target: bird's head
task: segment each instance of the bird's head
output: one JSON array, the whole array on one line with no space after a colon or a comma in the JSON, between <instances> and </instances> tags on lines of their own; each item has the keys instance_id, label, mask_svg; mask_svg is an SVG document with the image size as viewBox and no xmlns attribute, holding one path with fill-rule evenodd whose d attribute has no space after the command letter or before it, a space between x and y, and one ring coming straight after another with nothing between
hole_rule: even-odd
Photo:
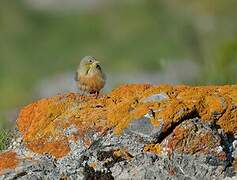
<instances>
[{"instance_id":1,"label":"bird's head","mask_svg":"<svg viewBox=\"0 0 237 180\"><path fill-rule=\"evenodd\" d=\"M97 58L90 56L86 56L81 60L80 65L80 70L86 73L87 72L92 68L99 66L99 64L100 62L95 59Z\"/></svg>"}]
</instances>

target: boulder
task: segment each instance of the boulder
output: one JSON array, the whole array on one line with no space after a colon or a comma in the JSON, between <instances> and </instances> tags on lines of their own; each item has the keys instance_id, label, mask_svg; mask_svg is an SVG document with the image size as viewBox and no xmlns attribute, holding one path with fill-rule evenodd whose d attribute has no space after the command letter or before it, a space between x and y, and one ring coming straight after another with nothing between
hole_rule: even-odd
<instances>
[{"instance_id":1,"label":"boulder","mask_svg":"<svg viewBox=\"0 0 237 180\"><path fill-rule=\"evenodd\" d=\"M17 121L17 127L18 131L8 149L0 154L0 179L163 179L213 179L236 178L237 162L237 86L213 86L199 87L162 85L158 86L146 84L132 84L119 87L108 94L98 97L82 96L75 93L69 93L41 100L24 107L19 114Z\"/></svg>"}]
</instances>

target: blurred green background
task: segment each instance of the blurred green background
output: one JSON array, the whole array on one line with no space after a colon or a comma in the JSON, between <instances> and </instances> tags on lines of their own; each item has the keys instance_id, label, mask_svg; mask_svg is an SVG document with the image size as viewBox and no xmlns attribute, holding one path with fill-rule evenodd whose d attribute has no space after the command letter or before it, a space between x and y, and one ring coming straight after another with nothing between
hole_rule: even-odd
<instances>
[{"instance_id":1,"label":"blurred green background","mask_svg":"<svg viewBox=\"0 0 237 180\"><path fill-rule=\"evenodd\" d=\"M40 98L67 91L74 91L73 74L81 58L85 55L93 55L101 61L104 69L107 73L108 79L107 91L122 83L138 82L167 83L178 84L182 83L195 85L218 84L227 84L236 83L237 77L237 0L231 0L143 0L60 0L1 0L0 5L0 128L5 129L11 127L20 108L29 103Z\"/></svg>"}]
</instances>

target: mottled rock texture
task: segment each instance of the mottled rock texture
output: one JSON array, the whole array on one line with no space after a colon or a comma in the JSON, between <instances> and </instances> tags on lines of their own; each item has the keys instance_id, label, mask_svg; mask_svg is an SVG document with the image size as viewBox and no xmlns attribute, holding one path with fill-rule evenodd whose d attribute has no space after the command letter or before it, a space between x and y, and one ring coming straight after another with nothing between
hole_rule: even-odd
<instances>
[{"instance_id":1,"label":"mottled rock texture","mask_svg":"<svg viewBox=\"0 0 237 180\"><path fill-rule=\"evenodd\" d=\"M146 84L123 85L110 93L99 98L87 97L72 93L41 100L22 109L17 120L17 126L19 133L7 151L0 153L0 179L101 179L210 179L221 179L235 177L237 168L237 86L209 86L205 87L171 86L167 85L155 86Z\"/></svg>"}]
</instances>

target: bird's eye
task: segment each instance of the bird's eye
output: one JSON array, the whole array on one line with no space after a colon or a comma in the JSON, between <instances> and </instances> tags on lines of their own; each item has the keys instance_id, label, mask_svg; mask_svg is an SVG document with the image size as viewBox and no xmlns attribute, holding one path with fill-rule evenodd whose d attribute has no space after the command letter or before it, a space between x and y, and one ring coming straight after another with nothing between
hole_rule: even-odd
<instances>
[{"instance_id":1,"label":"bird's eye","mask_svg":"<svg viewBox=\"0 0 237 180\"><path fill-rule=\"evenodd\" d=\"M90 58L89 63L92 63L92 60Z\"/></svg>"}]
</instances>

